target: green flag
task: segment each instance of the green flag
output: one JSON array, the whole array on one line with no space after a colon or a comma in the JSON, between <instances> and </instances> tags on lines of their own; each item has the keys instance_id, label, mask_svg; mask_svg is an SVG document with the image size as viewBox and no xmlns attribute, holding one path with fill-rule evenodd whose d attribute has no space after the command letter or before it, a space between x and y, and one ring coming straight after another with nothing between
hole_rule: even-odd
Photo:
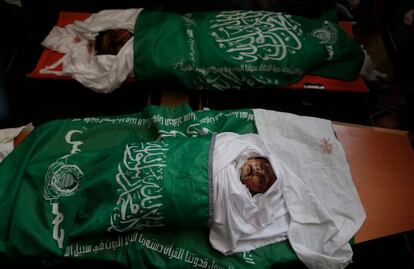
<instances>
[{"instance_id":1,"label":"green flag","mask_svg":"<svg viewBox=\"0 0 414 269\"><path fill-rule=\"evenodd\" d=\"M177 108L147 107L140 113L115 117L99 117L53 121L38 127L0 164L0 252L7 261L19 262L34 258L47 262L63 262L67 259L81 259L111 261L125 264L133 268L252 268L269 268L275 265L298 262L298 258L287 241L266 246L252 251L226 256L211 248L209 241L208 219L209 215L209 158L212 136L219 132L256 133L253 111L249 110L219 111L203 111L193 112L187 104Z\"/></svg>"},{"instance_id":2,"label":"green flag","mask_svg":"<svg viewBox=\"0 0 414 269\"><path fill-rule=\"evenodd\" d=\"M210 89L219 90L232 89L259 88L291 84L301 79L305 73L311 73L327 77L344 80L354 80L359 73L364 56L360 47L336 24L323 19L313 19L266 11L242 11L196 12L183 15L157 11L143 10L136 20L134 39L134 72L137 79L161 85L169 86L173 85L199 90Z\"/></svg>"}]
</instances>

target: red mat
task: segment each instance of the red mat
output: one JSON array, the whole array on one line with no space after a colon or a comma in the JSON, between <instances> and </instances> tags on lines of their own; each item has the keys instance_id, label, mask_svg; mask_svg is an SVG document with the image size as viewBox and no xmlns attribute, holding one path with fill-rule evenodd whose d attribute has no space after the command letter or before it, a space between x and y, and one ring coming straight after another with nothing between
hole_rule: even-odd
<instances>
[{"instance_id":1,"label":"red mat","mask_svg":"<svg viewBox=\"0 0 414 269\"><path fill-rule=\"evenodd\" d=\"M283 87L285 88L297 90L308 89L316 89L329 91L348 92L354 92L365 93L369 91L361 75L356 80L350 81L345 81L310 75L306 75L299 82ZM54 63L64 55L46 48L45 48L34 70L29 74L28 77L40 79L55 79L64 80L73 79L69 76L59 76L52 74L42 74L39 72L41 69ZM90 13L68 12L61 11L56 25L62 27L76 20L84 20L92 14ZM341 22L340 25L347 31L350 36L353 36L352 28L352 24L348 22ZM61 71L62 66L58 66L55 70Z\"/></svg>"},{"instance_id":2,"label":"red mat","mask_svg":"<svg viewBox=\"0 0 414 269\"><path fill-rule=\"evenodd\" d=\"M42 53L38 61L36 66L33 71L29 75L28 73L28 77L42 79L60 79L66 80L73 78L69 76L59 76L52 74L42 74L38 71L47 66L51 65L61 58L64 55L58 52L45 48ZM55 26L63 27L68 24L72 23L76 20L84 20L89 17L91 13L67 12L60 12L58 20ZM62 69L61 65L54 70L61 71Z\"/></svg>"}]
</instances>

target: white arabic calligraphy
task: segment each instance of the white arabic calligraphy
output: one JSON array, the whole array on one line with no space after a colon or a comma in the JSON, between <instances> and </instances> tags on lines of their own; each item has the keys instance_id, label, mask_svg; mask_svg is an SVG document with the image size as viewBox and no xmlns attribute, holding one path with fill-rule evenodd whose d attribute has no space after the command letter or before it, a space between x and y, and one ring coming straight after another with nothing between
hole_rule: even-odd
<instances>
[{"instance_id":1,"label":"white arabic calligraphy","mask_svg":"<svg viewBox=\"0 0 414 269\"><path fill-rule=\"evenodd\" d=\"M260 11L225 11L217 15L210 23L211 34L218 43L220 47L230 54L233 59L250 63L260 60L283 60L286 56L288 52L294 54L302 48L302 44L298 37L302 35L302 31L299 23L292 19L290 15L279 13Z\"/></svg>"},{"instance_id":2,"label":"white arabic calligraphy","mask_svg":"<svg viewBox=\"0 0 414 269\"><path fill-rule=\"evenodd\" d=\"M59 225L64 221L64 214L59 211L59 203L56 203L61 196L66 197L74 195L78 191L83 173L79 166L74 164L70 164L69 159L82 151L78 147L84 143L81 141L73 141L72 138L73 134L77 133L82 134L83 132L79 130L69 130L64 137L65 141L72 146L70 154L65 155L49 165L45 177L45 181L43 193L43 197L51 203L52 207L52 212L56 217L52 220L53 228L53 232L52 236L55 241L57 241L59 248L63 248L63 242L65 234L64 228L59 229Z\"/></svg>"},{"instance_id":3,"label":"white arabic calligraphy","mask_svg":"<svg viewBox=\"0 0 414 269\"><path fill-rule=\"evenodd\" d=\"M59 226L62 221L63 221L64 217L62 213L60 212L59 211L59 204L57 203L53 203L52 206L52 213L56 216L52 223L54 225L53 230L53 239L57 241L59 249L60 248L64 247L63 246L64 235L65 233L64 229L59 229Z\"/></svg>"},{"instance_id":4,"label":"white arabic calligraphy","mask_svg":"<svg viewBox=\"0 0 414 269\"><path fill-rule=\"evenodd\" d=\"M163 226L162 222L163 216L159 209L163 205L160 201L162 197L161 192L163 190L158 181L163 179L163 170L166 166L165 161L168 145L163 141L152 142L126 145L122 162L118 166L118 172L115 179L120 187L117 192L120 192L116 205L110 218L110 226L107 231L113 230L122 232L134 229L141 229L145 227L156 227Z\"/></svg>"},{"instance_id":5,"label":"white arabic calligraphy","mask_svg":"<svg viewBox=\"0 0 414 269\"><path fill-rule=\"evenodd\" d=\"M82 131L76 130L69 130L65 136L65 140L67 143L72 145L71 155L72 154L74 154L80 152L79 146L83 144L83 142L81 141L72 141L72 135L76 133L78 133L82 134Z\"/></svg>"}]
</instances>

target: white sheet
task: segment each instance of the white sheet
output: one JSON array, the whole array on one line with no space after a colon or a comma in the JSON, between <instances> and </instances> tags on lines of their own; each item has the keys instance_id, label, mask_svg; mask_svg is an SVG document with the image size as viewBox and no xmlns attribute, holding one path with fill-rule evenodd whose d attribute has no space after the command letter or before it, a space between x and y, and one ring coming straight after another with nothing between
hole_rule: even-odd
<instances>
[{"instance_id":1,"label":"white sheet","mask_svg":"<svg viewBox=\"0 0 414 269\"><path fill-rule=\"evenodd\" d=\"M284 171L283 193L290 216L288 236L291 245L301 260L310 268L344 268L352 261L352 250L348 242L356 233L365 219L365 213L352 180L349 168L342 145L336 138L330 121L316 118L304 117L286 113L257 109L254 110L256 126L259 134L267 147Z\"/></svg>"},{"instance_id":2,"label":"white sheet","mask_svg":"<svg viewBox=\"0 0 414 269\"><path fill-rule=\"evenodd\" d=\"M289 220L289 216L282 192L282 188L284 180L284 173L277 161L267 149L258 135L254 134L239 135L234 133L221 133L216 135L213 157L213 218L210 229L210 243L216 249L226 255L244 251L249 251L259 247L287 239L287 232ZM246 186L241 183L239 170L240 164L249 158L256 156L266 157L270 162L278 178L265 194L257 194L252 197Z\"/></svg>"},{"instance_id":3,"label":"white sheet","mask_svg":"<svg viewBox=\"0 0 414 269\"><path fill-rule=\"evenodd\" d=\"M121 9L119 10L106 10L93 14L84 21L76 21L72 24L67 25L63 28L55 26L42 43L43 46L48 48L65 54L63 58L51 65L40 70L41 73L48 73L71 76L85 86L97 92L108 93L118 88L132 72L133 68L133 37L126 43L117 55L95 55L88 47L89 42L95 39L96 35L101 31L111 29L125 29L133 33L137 17L142 9ZM60 64L64 65L62 71L53 71Z\"/></svg>"}]
</instances>

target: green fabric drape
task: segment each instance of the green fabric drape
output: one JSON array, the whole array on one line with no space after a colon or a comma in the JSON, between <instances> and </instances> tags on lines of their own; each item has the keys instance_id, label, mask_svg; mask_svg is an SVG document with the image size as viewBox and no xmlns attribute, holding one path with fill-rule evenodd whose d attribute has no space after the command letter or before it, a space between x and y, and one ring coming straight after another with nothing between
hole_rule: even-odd
<instances>
[{"instance_id":1,"label":"green fabric drape","mask_svg":"<svg viewBox=\"0 0 414 269\"><path fill-rule=\"evenodd\" d=\"M177 108L147 107L140 113L116 117L104 117L54 121L37 127L0 165L0 252L8 261L19 262L34 258L53 263L66 261L62 258L113 261L128 265L133 268L250 268L254 266L265 268L299 261L287 241L263 247L251 252L225 256L211 248L208 237L207 219L208 215L206 178L208 154L212 133L230 131L242 134L256 132L253 112L249 110L219 111L203 111L193 112L187 104ZM162 210L156 205L162 201L158 198L164 191L164 197L179 196L173 202L163 201L166 205ZM191 203L188 199L200 199ZM169 168L168 163L175 163Z\"/></svg>"},{"instance_id":2,"label":"green fabric drape","mask_svg":"<svg viewBox=\"0 0 414 269\"><path fill-rule=\"evenodd\" d=\"M323 19L313 19L266 11L233 11L188 13L184 15L157 11L143 10L137 18L134 37L134 72L137 79L163 86L176 86L199 90L212 89L217 90L255 88L285 85L297 82L307 73L343 80L354 80L359 73L364 57L361 48L336 24Z\"/></svg>"}]
</instances>

